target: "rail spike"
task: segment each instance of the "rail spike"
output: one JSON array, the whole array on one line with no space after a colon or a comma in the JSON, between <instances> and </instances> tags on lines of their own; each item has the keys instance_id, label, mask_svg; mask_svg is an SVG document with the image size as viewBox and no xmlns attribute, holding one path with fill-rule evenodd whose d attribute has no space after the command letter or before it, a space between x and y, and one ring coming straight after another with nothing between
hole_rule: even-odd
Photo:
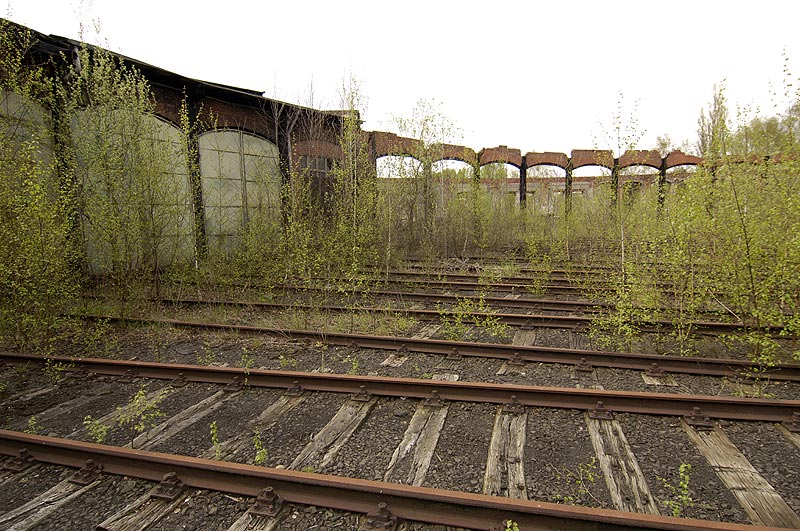
<instances>
[{"instance_id":1,"label":"rail spike","mask_svg":"<svg viewBox=\"0 0 800 531\"><path fill-rule=\"evenodd\" d=\"M657 363L653 362L650 367L645 370L645 375L653 377L664 377L666 373L663 368L662 369Z\"/></svg>"},{"instance_id":2,"label":"rail spike","mask_svg":"<svg viewBox=\"0 0 800 531\"><path fill-rule=\"evenodd\" d=\"M367 390L365 385L361 385L356 393L352 394L350 398L355 401L363 402L367 402L371 400L372 396Z\"/></svg>"},{"instance_id":3,"label":"rail spike","mask_svg":"<svg viewBox=\"0 0 800 531\"><path fill-rule=\"evenodd\" d=\"M591 364L588 363L586 358L581 358L579 362L573 367L576 372L587 372L585 373L591 372L594 370Z\"/></svg>"},{"instance_id":4,"label":"rail spike","mask_svg":"<svg viewBox=\"0 0 800 531\"><path fill-rule=\"evenodd\" d=\"M18 455L6 461L2 466L2 470L14 473L22 472L33 465L35 461L33 457L29 452L27 448L23 448L19 450Z\"/></svg>"},{"instance_id":5,"label":"rail spike","mask_svg":"<svg viewBox=\"0 0 800 531\"><path fill-rule=\"evenodd\" d=\"M183 372L179 372L176 379L171 383L172 387L176 388L180 388L183 387L188 384L188 380Z\"/></svg>"},{"instance_id":6,"label":"rail spike","mask_svg":"<svg viewBox=\"0 0 800 531\"><path fill-rule=\"evenodd\" d=\"M457 348L454 347L446 356L446 360L456 361L461 360L463 356L460 353Z\"/></svg>"},{"instance_id":7,"label":"rail spike","mask_svg":"<svg viewBox=\"0 0 800 531\"><path fill-rule=\"evenodd\" d=\"M380 502L378 505L378 509L376 512L368 513L365 518L363 524L359 527L359 531L373 531L377 530L382 531L394 531L397 529L398 521L397 517L389 511L385 502Z\"/></svg>"},{"instance_id":8,"label":"rail spike","mask_svg":"<svg viewBox=\"0 0 800 531\"><path fill-rule=\"evenodd\" d=\"M303 387L300 385L299 381L295 380L292 385L289 389L288 387L284 394L287 396L297 397L302 395L304 391Z\"/></svg>"},{"instance_id":9,"label":"rail spike","mask_svg":"<svg viewBox=\"0 0 800 531\"><path fill-rule=\"evenodd\" d=\"M241 391L243 388L243 383L238 375L234 376L232 381L224 386L223 391L227 393L233 393Z\"/></svg>"},{"instance_id":10,"label":"rail spike","mask_svg":"<svg viewBox=\"0 0 800 531\"><path fill-rule=\"evenodd\" d=\"M444 400L439 396L439 391L435 389L431 391L431 396L423 401L423 405L429 407L443 407L445 404Z\"/></svg>"},{"instance_id":11,"label":"rail spike","mask_svg":"<svg viewBox=\"0 0 800 531\"><path fill-rule=\"evenodd\" d=\"M161 482L154 487L150 493L150 497L170 501L175 500L184 489L185 486L182 480L179 479L176 473L171 472L166 474L165 474Z\"/></svg>"},{"instance_id":12,"label":"rail spike","mask_svg":"<svg viewBox=\"0 0 800 531\"><path fill-rule=\"evenodd\" d=\"M594 407L588 411L589 417L596 420L614 420L614 415L610 410L606 409L602 401L598 401Z\"/></svg>"},{"instance_id":13,"label":"rail spike","mask_svg":"<svg viewBox=\"0 0 800 531\"><path fill-rule=\"evenodd\" d=\"M283 499L276 493L272 487L266 487L259 492L254 503L249 512L257 516L270 517L276 516L280 510L283 504Z\"/></svg>"},{"instance_id":14,"label":"rail spike","mask_svg":"<svg viewBox=\"0 0 800 531\"><path fill-rule=\"evenodd\" d=\"M82 486L86 486L99 479L103 469L103 465L96 463L93 459L88 459L85 463L83 467L74 473L73 476L68 479L69 482Z\"/></svg>"},{"instance_id":15,"label":"rail spike","mask_svg":"<svg viewBox=\"0 0 800 531\"><path fill-rule=\"evenodd\" d=\"M684 419L687 424L699 431L712 431L714 427L714 424L710 417L703 414L700 407L693 407L692 414L684 416Z\"/></svg>"},{"instance_id":16,"label":"rail spike","mask_svg":"<svg viewBox=\"0 0 800 531\"><path fill-rule=\"evenodd\" d=\"M524 413L525 409L523 405L518 401L517 395L511 395L510 402L503 405L502 412L508 414L519 415Z\"/></svg>"},{"instance_id":17,"label":"rail spike","mask_svg":"<svg viewBox=\"0 0 800 531\"><path fill-rule=\"evenodd\" d=\"M519 352L513 352L511 358L507 360L507 365L512 366L524 366L526 363L522 360Z\"/></svg>"}]
</instances>

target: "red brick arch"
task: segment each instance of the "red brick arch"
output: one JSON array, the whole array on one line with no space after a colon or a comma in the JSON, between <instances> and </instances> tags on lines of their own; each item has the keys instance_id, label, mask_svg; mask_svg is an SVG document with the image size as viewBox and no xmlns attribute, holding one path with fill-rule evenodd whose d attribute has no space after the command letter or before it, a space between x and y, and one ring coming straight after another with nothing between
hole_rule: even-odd
<instances>
[{"instance_id":1,"label":"red brick arch","mask_svg":"<svg viewBox=\"0 0 800 531\"><path fill-rule=\"evenodd\" d=\"M521 150L514 148L509 148L503 145L493 148L483 148L478 154L478 162L479 166L482 166L493 163L505 163L520 168L522 163L522 159Z\"/></svg>"},{"instance_id":2,"label":"red brick arch","mask_svg":"<svg viewBox=\"0 0 800 531\"><path fill-rule=\"evenodd\" d=\"M569 159L567 155L563 153L553 152L530 152L525 155L526 167L531 168L537 166L552 166L560 168L566 171L567 167L569 163Z\"/></svg>"},{"instance_id":3,"label":"red brick arch","mask_svg":"<svg viewBox=\"0 0 800 531\"><path fill-rule=\"evenodd\" d=\"M594 165L604 167L612 170L614 166L614 159L613 152L609 150L573 150L571 154L572 166L573 169Z\"/></svg>"},{"instance_id":4,"label":"red brick arch","mask_svg":"<svg viewBox=\"0 0 800 531\"><path fill-rule=\"evenodd\" d=\"M376 159L387 156L416 156L420 151L420 143L418 140L399 136L393 133L374 131L370 135Z\"/></svg>"},{"instance_id":5,"label":"red brick arch","mask_svg":"<svg viewBox=\"0 0 800 531\"><path fill-rule=\"evenodd\" d=\"M661 169L662 159L658 151L652 150L627 150L619 159L619 168L621 169L634 166L647 166L659 170Z\"/></svg>"},{"instance_id":6,"label":"red brick arch","mask_svg":"<svg viewBox=\"0 0 800 531\"><path fill-rule=\"evenodd\" d=\"M434 162L451 160L463 162L473 167L477 163L478 157L476 153L473 149L464 146L448 144L441 144L442 156Z\"/></svg>"},{"instance_id":7,"label":"red brick arch","mask_svg":"<svg viewBox=\"0 0 800 531\"><path fill-rule=\"evenodd\" d=\"M703 159L700 157L685 154L679 150L675 150L668 154L665 160L665 169L669 169L677 166L688 165L692 165L696 166L702 164Z\"/></svg>"}]
</instances>

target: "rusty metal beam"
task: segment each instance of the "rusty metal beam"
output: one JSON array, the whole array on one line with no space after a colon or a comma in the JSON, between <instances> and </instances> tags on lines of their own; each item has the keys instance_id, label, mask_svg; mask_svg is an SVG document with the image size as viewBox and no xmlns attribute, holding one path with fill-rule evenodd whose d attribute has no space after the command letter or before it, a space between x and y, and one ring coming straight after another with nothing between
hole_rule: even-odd
<instances>
[{"instance_id":1,"label":"rusty metal beam","mask_svg":"<svg viewBox=\"0 0 800 531\"><path fill-rule=\"evenodd\" d=\"M376 396L426 398L436 395L443 400L504 404L516 401L525 406L591 410L601 403L607 411L643 414L675 416L699 415L722 419L774 422L789 422L800 409L800 400L779 400L699 395L688 395L530 386L476 382L456 382L436 380L267 370L163 363L49 356L48 360L71 365L71 370L81 370L108 375L125 375L163 379L185 379L189 381L222 384L245 382L249 386L345 393L368 393ZM47 361L40 356L6 353L0 355L0 361L18 364L34 363L43 364Z\"/></svg>"},{"instance_id":2,"label":"rusty metal beam","mask_svg":"<svg viewBox=\"0 0 800 531\"><path fill-rule=\"evenodd\" d=\"M347 306L298 304L294 303L274 303L250 301L210 300L183 298L179 299L163 298L159 302L176 304L248 306L272 309L314 310L336 312L354 312L400 314L410 315L423 320L437 320L445 316L454 316L454 312L444 309L424 309L369 307L360 307L356 309ZM475 317L496 319L502 323L513 326L534 326L548 328L586 329L590 327L594 318L589 316L505 313L468 311L463 314ZM743 331L745 324L698 320L690 322L697 333L720 334ZM656 332L674 328L674 322L666 320L638 321L639 329L646 332ZM781 332L781 328L771 327L761 327L774 335Z\"/></svg>"},{"instance_id":3,"label":"rusty metal beam","mask_svg":"<svg viewBox=\"0 0 800 531\"><path fill-rule=\"evenodd\" d=\"M685 531L754 531L753 526L631 513L506 498L349 478L345 478L116 447L9 431L0 429L0 455L15 456L24 448L37 461L63 466L79 468L90 459L103 466L103 472L159 482L167 473L174 473L189 487L254 497L265 487L272 487L277 495L287 502L319 506L364 514L375 511L383 502L392 514L402 519L430 524L489 530L498 528L505 520L515 520L521 529L547 531L564 530L628 531L655 529Z\"/></svg>"},{"instance_id":4,"label":"rusty metal beam","mask_svg":"<svg viewBox=\"0 0 800 531\"><path fill-rule=\"evenodd\" d=\"M127 323L160 324L178 327L228 331L241 333L264 334L294 339L317 341L329 345L392 350L406 350L434 354L448 355L454 351L463 356L509 359L517 358L521 361L576 364L584 360L590 364L604 367L639 370L650 370L655 362L663 371L708 376L739 376L757 368L759 373L774 380L800 381L800 364L789 363L776 366L764 371L745 360L682 357L651 354L584 350L537 346L507 345L503 344L453 341L325 332L240 325L184 321L169 319L150 319L126 318ZM119 322L119 318L108 316L89 317Z\"/></svg>"}]
</instances>

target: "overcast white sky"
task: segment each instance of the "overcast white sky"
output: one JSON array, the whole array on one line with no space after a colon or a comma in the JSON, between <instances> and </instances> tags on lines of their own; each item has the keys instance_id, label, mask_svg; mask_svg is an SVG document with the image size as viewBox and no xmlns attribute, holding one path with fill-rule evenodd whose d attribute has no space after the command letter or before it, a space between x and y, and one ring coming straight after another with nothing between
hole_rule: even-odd
<instances>
[{"instance_id":1,"label":"overcast white sky","mask_svg":"<svg viewBox=\"0 0 800 531\"><path fill-rule=\"evenodd\" d=\"M642 1L450 2L432 0L380 1L261 1L96 0L89 2L62 0L10 0L4 16L41 32L79 39L81 21L91 42L188 77L264 91L267 96L321 108L339 108L342 80L354 75L367 99L363 112L365 130L393 130L392 116L409 114L419 98L440 102L442 110L463 133L452 140L477 149L505 144L526 151L564 151L595 147L595 140L605 143L621 91L626 114L637 104L638 129L647 131L638 147L653 148L657 134L668 134L678 144L685 139L695 142L698 112L711 98L714 84L725 80L730 101L760 107L762 114L773 114L774 92L783 93L784 49L795 78L800 74L800 1ZM100 21L100 42L91 30L93 21Z\"/></svg>"}]
</instances>

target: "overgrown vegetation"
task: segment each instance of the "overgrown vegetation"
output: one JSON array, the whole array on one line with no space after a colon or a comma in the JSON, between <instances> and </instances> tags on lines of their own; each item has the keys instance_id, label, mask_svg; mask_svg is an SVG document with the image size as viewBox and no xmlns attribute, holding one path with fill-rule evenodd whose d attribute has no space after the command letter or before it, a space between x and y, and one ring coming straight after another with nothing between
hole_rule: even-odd
<instances>
[{"instance_id":1,"label":"overgrown vegetation","mask_svg":"<svg viewBox=\"0 0 800 531\"><path fill-rule=\"evenodd\" d=\"M255 449L254 464L258 465L262 465L266 462L268 455L268 451L263 445L261 438L261 433L259 429L255 429L252 437L252 441Z\"/></svg>"},{"instance_id":2,"label":"overgrown vegetation","mask_svg":"<svg viewBox=\"0 0 800 531\"><path fill-rule=\"evenodd\" d=\"M499 317L493 314L498 313L485 302L485 293L481 292L476 300L468 298L457 298L456 304L448 307L438 304L438 311L441 322L441 333L445 339L455 341L463 341L481 339L475 336L488 336L491 340L500 341L506 339L509 333L508 326L501 322Z\"/></svg>"},{"instance_id":3,"label":"overgrown vegetation","mask_svg":"<svg viewBox=\"0 0 800 531\"><path fill-rule=\"evenodd\" d=\"M589 502L591 500L602 506L602 502L594 496L593 489L595 484L601 475L596 463L596 458L593 457L589 462L581 463L574 469L565 468L562 470L554 469L556 478L561 481L565 488L566 494L560 494L552 496L554 501L573 505Z\"/></svg>"},{"instance_id":4,"label":"overgrown vegetation","mask_svg":"<svg viewBox=\"0 0 800 531\"><path fill-rule=\"evenodd\" d=\"M152 394L148 394L144 385L133 395L128 404L117 408L118 413L117 422L119 426L133 429L137 433L141 433L147 429L154 427L157 423L158 419L165 416L165 413L158 408L160 404L170 391L166 388Z\"/></svg>"},{"instance_id":5,"label":"overgrown vegetation","mask_svg":"<svg viewBox=\"0 0 800 531\"><path fill-rule=\"evenodd\" d=\"M77 247L71 235L73 228L72 190L69 182L59 181L61 158L50 133L54 125L48 110L53 107L52 82L41 65L25 63L25 57L33 43L31 33L0 19L0 340L8 346L47 353L52 350L52 341L67 323L62 315L78 295L79 281L73 266Z\"/></svg>"},{"instance_id":6,"label":"overgrown vegetation","mask_svg":"<svg viewBox=\"0 0 800 531\"><path fill-rule=\"evenodd\" d=\"M745 331L727 338L732 349L746 353L756 364L756 374L800 352L792 339L800 335L800 148L800 86L786 70L786 106L771 117L740 109L733 120L721 87L699 119L697 151L706 161L693 172L669 173L665 184L654 175L650 187L633 184L636 170L609 170L608 181L573 196L538 189L523 210L506 185L515 170L501 161L480 167L474 153L445 154L449 143L458 141L456 128L436 105L421 101L409 117L397 119L397 133L416 140L398 157L379 162L385 178L376 175L372 151L360 126L362 99L353 81L342 88L342 111L328 114L272 101L261 115L267 138L218 129L214 117L184 100L175 126L156 118L153 92L141 73L108 52L84 45L54 68L30 59L31 35L2 21L0 65L0 339L3 347L48 352L63 332L78 328L61 317L76 309L80 291L95 288L109 297L105 307L122 317L139 310L146 295L160 292L164 277L183 289L252 289L267 293L280 284L357 289L363 299L351 301L350 330L380 272L412 256L434 265L444 258L517 254L539 269L529 291L541 294L553 268L600 262L609 268L604 286L586 285L586 295L611 301L612 309L596 318L591 335L598 347L632 350L645 321L665 320L674 352L694 354L694 322L703 315L740 323ZM506 333L483 303L464 300L443 312L445 335L455 338L467 335L463 314L468 309L486 310L487 318L474 326L497 339ZM634 117L625 117L621 100L604 140L619 156L643 138ZM305 302L322 304L326 292L308 289ZM88 331L84 347L96 344L98 331ZM669 151L669 140L661 137L658 150ZM286 153L289 145L315 149ZM199 361L211 363L214 355L204 352ZM441 159L463 159L459 168ZM250 358L244 355L240 364L249 370ZM232 190L242 197L225 203ZM288 357L281 366L294 367Z\"/></svg>"},{"instance_id":7,"label":"overgrown vegetation","mask_svg":"<svg viewBox=\"0 0 800 531\"><path fill-rule=\"evenodd\" d=\"M105 424L98 419L94 419L91 415L84 416L83 424L88 434L95 443L102 444L105 440L111 427L110 425Z\"/></svg>"},{"instance_id":8,"label":"overgrown vegetation","mask_svg":"<svg viewBox=\"0 0 800 531\"><path fill-rule=\"evenodd\" d=\"M219 440L219 435L217 421L215 420L210 423L210 434L213 450L214 448L215 460L221 460L222 456L222 452L221 447Z\"/></svg>"},{"instance_id":9,"label":"overgrown vegetation","mask_svg":"<svg viewBox=\"0 0 800 531\"><path fill-rule=\"evenodd\" d=\"M657 477L671 494L669 498L661 501L673 517L686 517L688 512L692 507L705 505L698 502L691 496L691 492L689 487L690 479L691 464L683 463L679 467L679 482L677 486L672 484L662 477Z\"/></svg>"}]
</instances>

